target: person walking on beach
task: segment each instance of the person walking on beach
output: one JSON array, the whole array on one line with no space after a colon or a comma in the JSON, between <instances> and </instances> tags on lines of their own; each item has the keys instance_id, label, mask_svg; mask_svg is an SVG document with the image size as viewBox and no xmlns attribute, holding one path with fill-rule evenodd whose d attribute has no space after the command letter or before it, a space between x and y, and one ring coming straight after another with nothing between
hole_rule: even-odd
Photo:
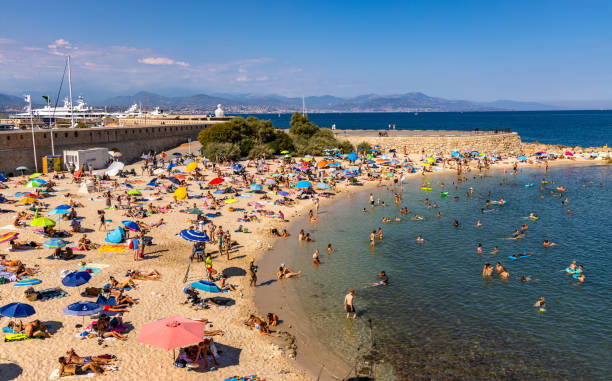
<instances>
[{"instance_id":1,"label":"person walking on beach","mask_svg":"<svg viewBox=\"0 0 612 381\"><path fill-rule=\"evenodd\" d=\"M349 318L351 313L353 313L353 319L356 319L356 311L353 304L354 295L355 291L354 289L350 289L347 295L345 296L344 301L344 308L347 314L346 317Z\"/></svg>"},{"instance_id":2,"label":"person walking on beach","mask_svg":"<svg viewBox=\"0 0 612 381\"><path fill-rule=\"evenodd\" d=\"M106 230L106 224L105 217L105 213L103 210L99 210L98 212L100 221L100 224L98 230L101 231L103 227L105 232Z\"/></svg>"},{"instance_id":3,"label":"person walking on beach","mask_svg":"<svg viewBox=\"0 0 612 381\"><path fill-rule=\"evenodd\" d=\"M252 257L250 260L249 270L250 280L250 286L252 287L256 287L257 277L256 273L258 267L254 264L254 260Z\"/></svg>"}]
</instances>

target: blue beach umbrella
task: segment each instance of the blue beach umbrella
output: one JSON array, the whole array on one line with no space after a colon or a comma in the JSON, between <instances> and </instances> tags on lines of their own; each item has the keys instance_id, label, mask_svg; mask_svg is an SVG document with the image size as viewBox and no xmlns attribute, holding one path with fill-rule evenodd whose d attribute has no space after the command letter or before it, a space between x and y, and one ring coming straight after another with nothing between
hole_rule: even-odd
<instances>
[{"instance_id":1,"label":"blue beach umbrella","mask_svg":"<svg viewBox=\"0 0 612 381\"><path fill-rule=\"evenodd\" d=\"M135 222L131 221L127 220L129 221L122 221L122 224L130 230L137 232L141 231L139 225Z\"/></svg>"},{"instance_id":2,"label":"blue beach umbrella","mask_svg":"<svg viewBox=\"0 0 612 381\"><path fill-rule=\"evenodd\" d=\"M263 190L263 186L260 184L251 184L250 187L251 190L256 191L261 191Z\"/></svg>"},{"instance_id":3,"label":"blue beach umbrella","mask_svg":"<svg viewBox=\"0 0 612 381\"><path fill-rule=\"evenodd\" d=\"M80 301L69 305L63 309L63 314L71 316L88 316L100 312L102 308L97 303L89 301Z\"/></svg>"},{"instance_id":4,"label":"blue beach umbrella","mask_svg":"<svg viewBox=\"0 0 612 381\"><path fill-rule=\"evenodd\" d=\"M244 168L242 164L236 163L232 165L231 168L234 172L241 172Z\"/></svg>"},{"instance_id":5,"label":"blue beach umbrella","mask_svg":"<svg viewBox=\"0 0 612 381\"><path fill-rule=\"evenodd\" d=\"M178 157L183 156L181 155L183 154L176 152L171 155L173 155Z\"/></svg>"},{"instance_id":6,"label":"blue beach umbrella","mask_svg":"<svg viewBox=\"0 0 612 381\"><path fill-rule=\"evenodd\" d=\"M82 285L86 283L91 279L91 275L87 272L83 271L74 271L65 276L62 280L62 284L68 287L77 287Z\"/></svg>"},{"instance_id":7,"label":"blue beach umbrella","mask_svg":"<svg viewBox=\"0 0 612 381\"><path fill-rule=\"evenodd\" d=\"M288 192L284 191L279 191L278 194L282 196L288 196L289 194Z\"/></svg>"},{"instance_id":8,"label":"blue beach umbrella","mask_svg":"<svg viewBox=\"0 0 612 381\"><path fill-rule=\"evenodd\" d=\"M168 180L173 183L177 185L180 185L180 180L177 179L177 178L170 176L172 177L168 177Z\"/></svg>"},{"instance_id":9,"label":"blue beach umbrella","mask_svg":"<svg viewBox=\"0 0 612 381\"><path fill-rule=\"evenodd\" d=\"M208 281L202 280L191 283L191 286L199 290L205 291L206 292L217 293L221 292L221 289L214 283Z\"/></svg>"},{"instance_id":10,"label":"blue beach umbrella","mask_svg":"<svg viewBox=\"0 0 612 381\"><path fill-rule=\"evenodd\" d=\"M179 233L180 237L190 242L209 242L210 238L204 233L196 230L186 229L184 230L183 230Z\"/></svg>"},{"instance_id":11,"label":"blue beach umbrella","mask_svg":"<svg viewBox=\"0 0 612 381\"><path fill-rule=\"evenodd\" d=\"M0 308L0 315L13 318L21 318L30 316L35 314L35 309L30 305L22 303L10 303Z\"/></svg>"},{"instance_id":12,"label":"blue beach umbrella","mask_svg":"<svg viewBox=\"0 0 612 381\"><path fill-rule=\"evenodd\" d=\"M125 183L121 183L120 185L127 188L132 189L133 189L133 186L131 184Z\"/></svg>"},{"instance_id":13,"label":"blue beach umbrella","mask_svg":"<svg viewBox=\"0 0 612 381\"><path fill-rule=\"evenodd\" d=\"M45 248L53 249L62 248L66 246L67 242L61 239L55 238L51 238L42 243Z\"/></svg>"},{"instance_id":14,"label":"blue beach umbrella","mask_svg":"<svg viewBox=\"0 0 612 381\"><path fill-rule=\"evenodd\" d=\"M55 208L56 210L63 209L70 209L71 207L71 206L67 204L63 204L61 205L60 205Z\"/></svg>"},{"instance_id":15,"label":"blue beach umbrella","mask_svg":"<svg viewBox=\"0 0 612 381\"><path fill-rule=\"evenodd\" d=\"M518 159L520 161L524 161L528 158L525 156L519 156Z\"/></svg>"},{"instance_id":16,"label":"blue beach umbrella","mask_svg":"<svg viewBox=\"0 0 612 381\"><path fill-rule=\"evenodd\" d=\"M299 181L296 185L295 188L307 188L312 187L312 185L309 181L301 180L303 181Z\"/></svg>"},{"instance_id":17,"label":"blue beach umbrella","mask_svg":"<svg viewBox=\"0 0 612 381\"><path fill-rule=\"evenodd\" d=\"M273 185L277 184L275 180L271 179L266 179L265 181L265 185Z\"/></svg>"},{"instance_id":18,"label":"blue beach umbrella","mask_svg":"<svg viewBox=\"0 0 612 381\"><path fill-rule=\"evenodd\" d=\"M167 169L168 171L172 169L172 168L176 166L176 164L174 163L170 163L167 167Z\"/></svg>"},{"instance_id":19,"label":"blue beach umbrella","mask_svg":"<svg viewBox=\"0 0 612 381\"><path fill-rule=\"evenodd\" d=\"M356 153L354 152L352 152L347 155L347 159L351 161L356 161L357 159L358 158Z\"/></svg>"},{"instance_id":20,"label":"blue beach umbrella","mask_svg":"<svg viewBox=\"0 0 612 381\"><path fill-rule=\"evenodd\" d=\"M326 183L325 183L322 182L317 184L317 188L324 190L326 189L330 189L332 187Z\"/></svg>"},{"instance_id":21,"label":"blue beach umbrella","mask_svg":"<svg viewBox=\"0 0 612 381\"><path fill-rule=\"evenodd\" d=\"M59 215L68 214L71 212L67 209L55 209L48 212L48 215Z\"/></svg>"}]
</instances>

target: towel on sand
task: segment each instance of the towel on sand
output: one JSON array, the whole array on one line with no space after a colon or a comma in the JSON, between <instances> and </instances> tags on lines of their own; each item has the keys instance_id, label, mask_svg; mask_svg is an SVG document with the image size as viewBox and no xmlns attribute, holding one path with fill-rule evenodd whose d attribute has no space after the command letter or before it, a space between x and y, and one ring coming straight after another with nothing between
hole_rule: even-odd
<instances>
[{"instance_id":1,"label":"towel on sand","mask_svg":"<svg viewBox=\"0 0 612 381\"><path fill-rule=\"evenodd\" d=\"M64 379L83 378L91 378L95 376L95 374L93 373L87 373L83 375L65 376L60 378ZM50 376L49 379L55 380L56 379L60 379L59 373L59 368L53 371Z\"/></svg>"},{"instance_id":2,"label":"towel on sand","mask_svg":"<svg viewBox=\"0 0 612 381\"><path fill-rule=\"evenodd\" d=\"M125 245L118 245L106 244L97 249L99 250L97 251L108 252L124 252L125 250Z\"/></svg>"}]
</instances>

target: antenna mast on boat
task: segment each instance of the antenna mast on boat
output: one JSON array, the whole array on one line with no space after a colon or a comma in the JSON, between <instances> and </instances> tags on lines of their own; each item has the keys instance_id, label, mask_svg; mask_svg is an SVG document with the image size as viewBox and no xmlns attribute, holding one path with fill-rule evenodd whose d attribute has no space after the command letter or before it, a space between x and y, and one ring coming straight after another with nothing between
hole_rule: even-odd
<instances>
[{"instance_id":1,"label":"antenna mast on boat","mask_svg":"<svg viewBox=\"0 0 612 381\"><path fill-rule=\"evenodd\" d=\"M68 71L69 91L70 110L71 114L71 127L74 127L73 103L72 92L71 75L70 56L69 54L67 57L68 67Z\"/></svg>"}]
</instances>

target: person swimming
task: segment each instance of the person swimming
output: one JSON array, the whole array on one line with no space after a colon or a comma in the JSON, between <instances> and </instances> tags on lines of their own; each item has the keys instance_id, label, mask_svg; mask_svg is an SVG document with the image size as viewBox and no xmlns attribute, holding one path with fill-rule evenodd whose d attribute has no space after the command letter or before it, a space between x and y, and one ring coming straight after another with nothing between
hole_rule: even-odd
<instances>
[{"instance_id":1,"label":"person swimming","mask_svg":"<svg viewBox=\"0 0 612 381\"><path fill-rule=\"evenodd\" d=\"M546 306L545 302L545 298L543 297L541 297L534 305L534 307L539 307L540 309L544 309Z\"/></svg>"},{"instance_id":2,"label":"person swimming","mask_svg":"<svg viewBox=\"0 0 612 381\"><path fill-rule=\"evenodd\" d=\"M498 246L494 246L493 251L494 254L498 254L499 251Z\"/></svg>"},{"instance_id":3,"label":"person swimming","mask_svg":"<svg viewBox=\"0 0 612 381\"><path fill-rule=\"evenodd\" d=\"M486 262L483 267L482 274L483 277L487 278L492 276L493 268L491 267L489 262Z\"/></svg>"},{"instance_id":4,"label":"person swimming","mask_svg":"<svg viewBox=\"0 0 612 381\"><path fill-rule=\"evenodd\" d=\"M478 254L482 254L483 250L482 245L480 242L477 247L477 252Z\"/></svg>"},{"instance_id":5,"label":"person swimming","mask_svg":"<svg viewBox=\"0 0 612 381\"><path fill-rule=\"evenodd\" d=\"M319 265L320 264L319 255L319 251L320 250L316 249L313 254L313 262L315 265Z\"/></svg>"},{"instance_id":6,"label":"person swimming","mask_svg":"<svg viewBox=\"0 0 612 381\"><path fill-rule=\"evenodd\" d=\"M387 275L386 275L385 271L382 271L376 276L381 279L380 280L378 283L378 285L387 285L389 284L389 280Z\"/></svg>"},{"instance_id":7,"label":"person swimming","mask_svg":"<svg viewBox=\"0 0 612 381\"><path fill-rule=\"evenodd\" d=\"M420 234L416 239L417 242L424 242L424 239Z\"/></svg>"},{"instance_id":8,"label":"person swimming","mask_svg":"<svg viewBox=\"0 0 612 381\"><path fill-rule=\"evenodd\" d=\"M549 247L557 245L555 244L557 243L550 242L548 241L550 240L544 240L543 242L543 246L545 247Z\"/></svg>"}]
</instances>

